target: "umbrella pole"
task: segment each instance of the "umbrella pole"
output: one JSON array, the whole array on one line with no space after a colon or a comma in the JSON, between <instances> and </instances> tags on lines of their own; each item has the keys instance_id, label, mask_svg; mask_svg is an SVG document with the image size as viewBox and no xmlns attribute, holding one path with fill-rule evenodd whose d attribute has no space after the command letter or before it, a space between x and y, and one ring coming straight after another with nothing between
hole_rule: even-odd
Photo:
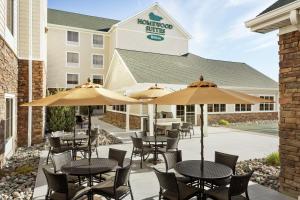
<instances>
[{"instance_id":1,"label":"umbrella pole","mask_svg":"<svg viewBox=\"0 0 300 200\"><path fill-rule=\"evenodd\" d=\"M201 116L200 114L201 123L200 121L201 125L200 127L201 135L201 171L203 171L204 167L204 140L203 142L204 138L203 127L204 126L203 111L203 106L205 105L201 104L200 103Z\"/></svg>"},{"instance_id":2,"label":"umbrella pole","mask_svg":"<svg viewBox=\"0 0 300 200\"><path fill-rule=\"evenodd\" d=\"M89 161L89 165L91 162L91 106L88 106L88 144L89 158L88 157Z\"/></svg>"},{"instance_id":3,"label":"umbrella pole","mask_svg":"<svg viewBox=\"0 0 300 200\"><path fill-rule=\"evenodd\" d=\"M74 140L73 138L73 149L74 147L73 152L73 158L75 161L76 157L75 153L76 155L75 151L76 153L75 148L75 142L76 128L76 110L75 106L73 106L74 114L74 123L73 136Z\"/></svg>"},{"instance_id":4,"label":"umbrella pole","mask_svg":"<svg viewBox=\"0 0 300 200\"><path fill-rule=\"evenodd\" d=\"M154 164L158 163L157 162L157 134L156 136L157 132L157 104L155 104L155 116L154 127L154 131L155 145L154 160Z\"/></svg>"}]
</instances>

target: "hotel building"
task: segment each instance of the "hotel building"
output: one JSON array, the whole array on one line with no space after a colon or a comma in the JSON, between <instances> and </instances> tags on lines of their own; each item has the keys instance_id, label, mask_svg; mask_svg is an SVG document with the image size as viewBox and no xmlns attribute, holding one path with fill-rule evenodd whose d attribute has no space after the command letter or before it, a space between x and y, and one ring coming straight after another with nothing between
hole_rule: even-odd
<instances>
[{"instance_id":1,"label":"hotel building","mask_svg":"<svg viewBox=\"0 0 300 200\"><path fill-rule=\"evenodd\" d=\"M10 137L21 145L35 143L42 140L44 132L44 110L40 108L23 108L16 105L44 96L46 89L63 88L70 88L83 83L89 78L95 83L101 84L106 88L128 95L134 92L143 90L157 84L171 91L178 90L199 79L202 74L206 80L214 81L219 87L232 89L277 101L278 97L278 83L244 63L215 60L204 58L189 52L189 42L192 36L184 30L182 26L159 5L155 4L135 15L121 21L51 9L47 9L46 2L29 0L20 1L6 0L0 0L1 13L6 13L0 16L0 43L6 50L1 49L0 54L0 109L0 130L2 153L4 157ZM277 119L278 113L278 103L270 104L244 105L229 105L221 104L207 106L206 119L209 123L215 123L224 118L230 122ZM103 120L127 129L145 129L145 119L149 119L148 124L152 125L153 113L153 107L149 105L107 106ZM172 113L170 118L176 118L198 124L199 109L197 105L183 106L159 106L159 111ZM15 33L8 32L12 22L11 15L15 16L13 25ZM16 9L13 13L9 10L11 1ZM10 134L10 127L14 130Z\"/></svg>"}]
</instances>

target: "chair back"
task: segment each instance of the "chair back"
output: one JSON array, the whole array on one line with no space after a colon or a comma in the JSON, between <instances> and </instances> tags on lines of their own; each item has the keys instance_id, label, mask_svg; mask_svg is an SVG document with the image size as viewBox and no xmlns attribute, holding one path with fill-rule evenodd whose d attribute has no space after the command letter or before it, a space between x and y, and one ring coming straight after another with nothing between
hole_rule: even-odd
<instances>
[{"instance_id":1,"label":"chair back","mask_svg":"<svg viewBox=\"0 0 300 200\"><path fill-rule=\"evenodd\" d=\"M170 128L175 129L177 130L180 129L180 123L172 123L172 127Z\"/></svg>"},{"instance_id":2,"label":"chair back","mask_svg":"<svg viewBox=\"0 0 300 200\"><path fill-rule=\"evenodd\" d=\"M49 143L51 147L56 148L60 148L61 147L60 138L61 137L49 137Z\"/></svg>"},{"instance_id":3,"label":"chair back","mask_svg":"<svg viewBox=\"0 0 300 200\"><path fill-rule=\"evenodd\" d=\"M175 199L179 199L179 191L177 181L175 174L175 173L162 172L154 168L153 168L156 175L158 179L160 186L160 187L164 193L165 190L173 194L178 198Z\"/></svg>"},{"instance_id":4,"label":"chair back","mask_svg":"<svg viewBox=\"0 0 300 200\"><path fill-rule=\"evenodd\" d=\"M225 165L231 168L233 172L233 174L235 174L236 162L237 164L238 157L237 155L233 155L220 152L217 152L216 150L215 155L215 162L218 163Z\"/></svg>"},{"instance_id":5,"label":"chair back","mask_svg":"<svg viewBox=\"0 0 300 200\"><path fill-rule=\"evenodd\" d=\"M231 177L229 189L229 196L233 196L240 195L246 192L247 190L249 181L253 173L253 171L250 172L244 175L234 175Z\"/></svg>"},{"instance_id":6,"label":"chair back","mask_svg":"<svg viewBox=\"0 0 300 200\"><path fill-rule=\"evenodd\" d=\"M166 147L166 149L167 151L172 150L177 150L178 148L178 146L179 138L167 138Z\"/></svg>"},{"instance_id":7,"label":"chair back","mask_svg":"<svg viewBox=\"0 0 300 200\"><path fill-rule=\"evenodd\" d=\"M184 122L183 124L182 122L182 127L181 128L185 129L189 129L190 127L190 123Z\"/></svg>"},{"instance_id":8,"label":"chair back","mask_svg":"<svg viewBox=\"0 0 300 200\"><path fill-rule=\"evenodd\" d=\"M44 168L43 167L43 171L46 177L47 182L49 190L51 190L55 192L61 193L68 194L68 190L67 175L65 174L60 173L60 174L53 173Z\"/></svg>"},{"instance_id":9,"label":"chair back","mask_svg":"<svg viewBox=\"0 0 300 200\"><path fill-rule=\"evenodd\" d=\"M52 159L54 170L55 173L60 172L63 165L70 163L72 160L72 152L70 151L66 151L61 153L55 154L52 156Z\"/></svg>"},{"instance_id":10,"label":"chair back","mask_svg":"<svg viewBox=\"0 0 300 200\"><path fill-rule=\"evenodd\" d=\"M118 168L116 171L115 179L114 184L114 188L116 189L121 186L127 185L128 184L131 168L131 166L129 165L123 168Z\"/></svg>"},{"instance_id":11,"label":"chair back","mask_svg":"<svg viewBox=\"0 0 300 200\"><path fill-rule=\"evenodd\" d=\"M179 130L168 130L167 133L167 137L172 138L179 138L180 133Z\"/></svg>"},{"instance_id":12,"label":"chair back","mask_svg":"<svg viewBox=\"0 0 300 200\"><path fill-rule=\"evenodd\" d=\"M180 149L179 151L169 152L164 153L163 156L165 162L166 172L168 172L168 170L173 169L175 167L176 163L181 162L182 160L182 153Z\"/></svg>"},{"instance_id":13,"label":"chair back","mask_svg":"<svg viewBox=\"0 0 300 200\"><path fill-rule=\"evenodd\" d=\"M135 137L139 138L146 137L147 136L147 132L145 131L138 131L140 132L135 132Z\"/></svg>"},{"instance_id":14,"label":"chair back","mask_svg":"<svg viewBox=\"0 0 300 200\"><path fill-rule=\"evenodd\" d=\"M131 137L133 144L134 149L135 148L142 149L143 147L143 143L142 138L132 137L131 135Z\"/></svg>"},{"instance_id":15,"label":"chair back","mask_svg":"<svg viewBox=\"0 0 300 200\"><path fill-rule=\"evenodd\" d=\"M91 137L91 145L93 145L96 146L94 145L98 146L98 137L99 137L98 133L94 132L92 132Z\"/></svg>"},{"instance_id":16,"label":"chair back","mask_svg":"<svg viewBox=\"0 0 300 200\"><path fill-rule=\"evenodd\" d=\"M123 167L124 160L126 155L126 151L116 149L112 148L109 148L108 158L111 159L116 160L118 162L118 166Z\"/></svg>"}]
</instances>

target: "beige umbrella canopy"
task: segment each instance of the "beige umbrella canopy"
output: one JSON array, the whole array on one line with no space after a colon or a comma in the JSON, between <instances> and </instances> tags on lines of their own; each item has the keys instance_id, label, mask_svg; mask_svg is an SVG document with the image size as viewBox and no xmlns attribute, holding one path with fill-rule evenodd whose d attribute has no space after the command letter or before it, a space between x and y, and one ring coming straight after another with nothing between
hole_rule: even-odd
<instances>
[{"instance_id":1,"label":"beige umbrella canopy","mask_svg":"<svg viewBox=\"0 0 300 200\"><path fill-rule=\"evenodd\" d=\"M47 97L24 104L21 106L88 106L88 123L89 145L89 161L91 157L90 141L91 123L91 105L110 105L131 104L135 104L139 103L139 101L122 95L109 90L104 88L100 85L91 83L89 78L88 82L75 88L71 89L67 91L58 92L57 94L51 95Z\"/></svg>"},{"instance_id":2,"label":"beige umbrella canopy","mask_svg":"<svg viewBox=\"0 0 300 200\"><path fill-rule=\"evenodd\" d=\"M201 160L204 161L203 127L203 105L206 104L251 104L272 102L272 101L253 96L231 90L219 88L218 89L217 85L211 82L204 81L202 75L199 81L195 82L191 84L186 88L161 97L155 99L147 102L151 104L166 105L185 105L200 104L201 112ZM203 161L201 167L203 171Z\"/></svg>"}]
</instances>

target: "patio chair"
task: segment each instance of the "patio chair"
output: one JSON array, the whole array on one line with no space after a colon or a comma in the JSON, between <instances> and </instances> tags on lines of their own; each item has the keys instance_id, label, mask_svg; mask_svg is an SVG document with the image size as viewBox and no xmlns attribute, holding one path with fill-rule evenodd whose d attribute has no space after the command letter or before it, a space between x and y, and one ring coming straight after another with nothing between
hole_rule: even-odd
<instances>
[{"instance_id":1,"label":"patio chair","mask_svg":"<svg viewBox=\"0 0 300 200\"><path fill-rule=\"evenodd\" d=\"M147 136L147 132L145 131L138 131L140 132L135 132L135 137L139 138L146 137Z\"/></svg>"},{"instance_id":2,"label":"patio chair","mask_svg":"<svg viewBox=\"0 0 300 200\"><path fill-rule=\"evenodd\" d=\"M62 173L60 174L53 173L44 168L43 167L43 171L46 177L47 182L48 186L47 195L46 193L45 199L58 200L75 200L80 199L89 195L90 191L90 187L86 187L80 186L74 184L68 183L67 179L67 175Z\"/></svg>"},{"instance_id":3,"label":"patio chair","mask_svg":"<svg viewBox=\"0 0 300 200\"><path fill-rule=\"evenodd\" d=\"M194 127L193 123L187 123L189 124L189 128L191 132L192 130L193 135L195 135L194 128Z\"/></svg>"},{"instance_id":4,"label":"patio chair","mask_svg":"<svg viewBox=\"0 0 300 200\"><path fill-rule=\"evenodd\" d=\"M178 130L167 130L167 135L166 136L170 138L176 138L180 139L180 131Z\"/></svg>"},{"instance_id":5,"label":"patio chair","mask_svg":"<svg viewBox=\"0 0 300 200\"><path fill-rule=\"evenodd\" d=\"M70 163L72 160L72 152L70 151L66 151L61 153L55 154L52 155L52 161L54 169L54 173L62 173L61 169L63 165ZM77 181L80 185L80 177L69 175L67 175L68 184L69 183L77 183Z\"/></svg>"},{"instance_id":6,"label":"patio chair","mask_svg":"<svg viewBox=\"0 0 300 200\"><path fill-rule=\"evenodd\" d=\"M99 158L97 147L98 149L99 144L98 142L98 138L99 134L97 132L93 132L91 135L91 153L95 152L98 159L98 156ZM81 152L84 158L86 158L86 156L89 152L89 150L88 143L85 143L85 144L77 146L75 148L76 153L79 152Z\"/></svg>"},{"instance_id":7,"label":"patio chair","mask_svg":"<svg viewBox=\"0 0 300 200\"><path fill-rule=\"evenodd\" d=\"M61 144L60 137L49 137L48 140L49 138L49 143L50 145L47 157L46 163L48 164L50 156L51 154L51 156L56 153L61 153L67 151L73 150L73 147L69 146L65 144Z\"/></svg>"},{"instance_id":8,"label":"patio chair","mask_svg":"<svg viewBox=\"0 0 300 200\"><path fill-rule=\"evenodd\" d=\"M251 177L253 173L253 171L250 172L250 173L243 175L233 175L231 178L229 187L223 186L214 188L207 191L206 194L209 198L211 198L215 200L227 200L236 199L243 200L241 199L249 200L248 189L248 184ZM241 195L245 193L245 197Z\"/></svg>"},{"instance_id":9,"label":"patio chair","mask_svg":"<svg viewBox=\"0 0 300 200\"><path fill-rule=\"evenodd\" d=\"M182 153L180 149L179 151L169 152L164 153L162 154L164 159L165 163L166 172L169 172L169 170L174 169L174 168L177 163L182 161ZM183 176L177 173L175 173L175 175L177 179L177 181L179 181L186 184L194 182L193 181L191 178Z\"/></svg>"},{"instance_id":10,"label":"patio chair","mask_svg":"<svg viewBox=\"0 0 300 200\"><path fill-rule=\"evenodd\" d=\"M163 153L173 151L178 151L178 146L179 138L167 138L166 146L162 148L159 148L158 152Z\"/></svg>"},{"instance_id":11,"label":"patio chair","mask_svg":"<svg viewBox=\"0 0 300 200\"><path fill-rule=\"evenodd\" d=\"M130 164L132 164L132 160L133 156L137 156L141 157L140 166L141 169L142 167L144 159L145 160L147 159L149 155L152 151L152 149L144 145L143 144L142 138L138 138L134 137L131 136L132 142L133 142L133 146L130 162ZM146 159L145 159L145 155L147 155Z\"/></svg>"},{"instance_id":12,"label":"patio chair","mask_svg":"<svg viewBox=\"0 0 300 200\"><path fill-rule=\"evenodd\" d=\"M175 173L161 172L154 168L154 171L158 179L160 185L159 196L159 200L163 199L162 198L162 197L170 200L185 200L192 199L190 198L197 196L198 198L196 199L199 199L200 190L197 188L190 186L187 185L178 181L175 175Z\"/></svg>"},{"instance_id":13,"label":"patio chair","mask_svg":"<svg viewBox=\"0 0 300 200\"><path fill-rule=\"evenodd\" d=\"M173 130L179 130L180 128L180 123L172 123L171 128Z\"/></svg>"},{"instance_id":14,"label":"patio chair","mask_svg":"<svg viewBox=\"0 0 300 200\"><path fill-rule=\"evenodd\" d=\"M182 135L182 138L187 136L188 133L190 136L190 140L191 138L190 123L183 123L181 127L180 126L180 131Z\"/></svg>"},{"instance_id":15,"label":"patio chair","mask_svg":"<svg viewBox=\"0 0 300 200\"><path fill-rule=\"evenodd\" d=\"M222 164L231 168L233 172L233 174L235 174L235 170L237 161L239 156L235 155L228 154L216 151L215 152L215 162L218 163ZM230 176L229 178L217 180L212 181L212 186L225 186L229 184L230 182Z\"/></svg>"},{"instance_id":16,"label":"patio chair","mask_svg":"<svg viewBox=\"0 0 300 200\"><path fill-rule=\"evenodd\" d=\"M107 180L100 183L96 185L92 186L91 190L93 195L96 194L103 196L108 199L112 199L119 200L124 198L128 195L130 194L132 200L133 200L133 196L129 180L130 173L131 169L131 165L129 165L123 168L118 168L116 171L116 175L114 179L112 180Z\"/></svg>"}]
</instances>

